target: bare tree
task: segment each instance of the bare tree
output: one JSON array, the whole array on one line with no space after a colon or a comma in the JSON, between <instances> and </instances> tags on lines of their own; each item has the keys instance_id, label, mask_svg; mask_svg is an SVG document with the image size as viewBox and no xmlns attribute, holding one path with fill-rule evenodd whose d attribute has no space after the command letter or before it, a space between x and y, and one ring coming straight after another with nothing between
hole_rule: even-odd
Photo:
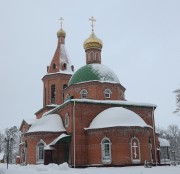
<instances>
[{"instance_id":1,"label":"bare tree","mask_svg":"<svg viewBox=\"0 0 180 174\"><path fill-rule=\"evenodd\" d=\"M174 113L178 113L179 115L180 111L180 89L176 89L174 92L176 95L176 111L175 109Z\"/></svg>"},{"instance_id":2,"label":"bare tree","mask_svg":"<svg viewBox=\"0 0 180 174\"><path fill-rule=\"evenodd\" d=\"M157 129L156 129L160 136L161 137L166 139L170 142L170 146L171 150L175 152L176 158L178 160L180 160L180 130L178 126L176 125L170 125L166 128L168 129L162 129L164 128L157 127Z\"/></svg>"},{"instance_id":3,"label":"bare tree","mask_svg":"<svg viewBox=\"0 0 180 174\"><path fill-rule=\"evenodd\" d=\"M3 150L4 152L4 136L0 131L0 154Z\"/></svg>"},{"instance_id":4,"label":"bare tree","mask_svg":"<svg viewBox=\"0 0 180 174\"><path fill-rule=\"evenodd\" d=\"M6 139L10 140L10 139L13 141L9 141L8 148L7 145L7 141L6 141L4 149L4 151L7 156L8 153L9 157L9 163L11 163L15 162L16 156L18 155L19 147L19 136L20 138L19 133L20 133L16 126L15 126L13 127L12 127L8 129L5 130L5 135L4 135Z\"/></svg>"}]
</instances>

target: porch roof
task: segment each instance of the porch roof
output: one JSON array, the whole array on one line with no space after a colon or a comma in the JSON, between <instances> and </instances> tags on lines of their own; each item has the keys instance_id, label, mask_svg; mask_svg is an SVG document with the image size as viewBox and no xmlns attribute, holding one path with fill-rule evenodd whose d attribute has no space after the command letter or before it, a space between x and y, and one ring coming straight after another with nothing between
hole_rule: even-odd
<instances>
[{"instance_id":1,"label":"porch roof","mask_svg":"<svg viewBox=\"0 0 180 174\"><path fill-rule=\"evenodd\" d=\"M71 135L68 135L64 133L63 132L60 136L55 139L49 144L44 147L44 150L55 150L53 149L55 148L51 147L59 142L70 141Z\"/></svg>"}]
</instances>

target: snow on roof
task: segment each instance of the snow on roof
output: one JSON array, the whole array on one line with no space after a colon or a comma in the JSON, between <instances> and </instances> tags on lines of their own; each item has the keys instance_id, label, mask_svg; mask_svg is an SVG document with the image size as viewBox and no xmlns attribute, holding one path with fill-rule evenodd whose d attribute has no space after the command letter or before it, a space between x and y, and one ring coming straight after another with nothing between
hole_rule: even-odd
<instances>
[{"instance_id":1,"label":"snow on roof","mask_svg":"<svg viewBox=\"0 0 180 174\"><path fill-rule=\"evenodd\" d=\"M106 66L102 64L99 64L95 63L93 64L89 64L82 67L77 70L71 78L69 82L69 86L75 84L88 82L97 81L101 82L116 83L120 83L118 78L114 72L109 68Z\"/></svg>"},{"instance_id":2,"label":"snow on roof","mask_svg":"<svg viewBox=\"0 0 180 174\"><path fill-rule=\"evenodd\" d=\"M32 125L37 119L24 119L24 120L28 125Z\"/></svg>"},{"instance_id":3,"label":"snow on roof","mask_svg":"<svg viewBox=\"0 0 180 174\"><path fill-rule=\"evenodd\" d=\"M60 115L56 114L52 114L44 116L39 119L36 120L36 122L34 122L30 128L27 133L34 132L61 132L65 131L65 128L64 128L62 120Z\"/></svg>"},{"instance_id":4,"label":"snow on roof","mask_svg":"<svg viewBox=\"0 0 180 174\"><path fill-rule=\"evenodd\" d=\"M84 99L67 99L69 100L65 100L64 103L60 104L62 105L57 105L57 107L50 110L44 113L43 116L47 115L52 113L63 106L67 104L66 103L70 102L70 101L74 102L85 103L90 103L105 104L123 105L126 106L135 106L150 107L156 108L157 106L158 105L147 103L140 103L128 101L118 100L100 100Z\"/></svg>"},{"instance_id":5,"label":"snow on roof","mask_svg":"<svg viewBox=\"0 0 180 174\"><path fill-rule=\"evenodd\" d=\"M67 137L71 136L64 133L63 132L60 136L53 140L50 144L46 145L44 149L46 150L50 150L55 149L51 147L51 146L56 144L59 140L65 137Z\"/></svg>"},{"instance_id":6,"label":"snow on roof","mask_svg":"<svg viewBox=\"0 0 180 174\"><path fill-rule=\"evenodd\" d=\"M60 50L59 59L60 65L58 71L59 72L52 73L48 73L45 75L60 74L69 74L71 75L75 73L72 71L72 65L69 57L64 44L60 44ZM62 68L65 63L66 65L66 69L62 69Z\"/></svg>"},{"instance_id":7,"label":"snow on roof","mask_svg":"<svg viewBox=\"0 0 180 174\"><path fill-rule=\"evenodd\" d=\"M116 127L129 127L133 126L144 127L152 127L148 125L147 125L141 117L135 113L127 109L120 107L111 107L113 108L109 108L103 111L96 116L91 123L88 129L97 129L101 128Z\"/></svg>"},{"instance_id":8,"label":"snow on roof","mask_svg":"<svg viewBox=\"0 0 180 174\"><path fill-rule=\"evenodd\" d=\"M72 74L75 72L73 72L71 67L72 65L70 61L70 59L67 52L64 44L61 44L60 47L60 55L59 60L60 58L60 63L62 64L66 63L67 67L66 66L66 70L62 70L60 69L61 74L62 73L68 74Z\"/></svg>"},{"instance_id":9,"label":"snow on roof","mask_svg":"<svg viewBox=\"0 0 180 174\"><path fill-rule=\"evenodd\" d=\"M168 140L167 139L161 138L159 136L158 140L160 145L160 147L165 147L170 146L170 144Z\"/></svg>"},{"instance_id":10,"label":"snow on roof","mask_svg":"<svg viewBox=\"0 0 180 174\"><path fill-rule=\"evenodd\" d=\"M92 103L107 104L113 104L128 105L138 106L153 107L157 107L157 105L148 103L141 103L128 101L120 100L100 100L84 99L73 99L70 101L85 102Z\"/></svg>"}]
</instances>

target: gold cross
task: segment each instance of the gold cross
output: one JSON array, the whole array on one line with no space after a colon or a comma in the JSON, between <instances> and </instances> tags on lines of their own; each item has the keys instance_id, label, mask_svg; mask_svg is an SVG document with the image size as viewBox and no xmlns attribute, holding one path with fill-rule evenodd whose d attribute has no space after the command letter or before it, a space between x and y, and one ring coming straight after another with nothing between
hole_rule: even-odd
<instances>
[{"instance_id":1,"label":"gold cross","mask_svg":"<svg viewBox=\"0 0 180 174\"><path fill-rule=\"evenodd\" d=\"M62 24L64 19L62 17L58 20L60 20L61 27L62 29Z\"/></svg>"},{"instance_id":2,"label":"gold cross","mask_svg":"<svg viewBox=\"0 0 180 174\"><path fill-rule=\"evenodd\" d=\"M92 27L92 31L94 31L94 22L96 21L93 16L89 19L92 23L91 25Z\"/></svg>"}]
</instances>

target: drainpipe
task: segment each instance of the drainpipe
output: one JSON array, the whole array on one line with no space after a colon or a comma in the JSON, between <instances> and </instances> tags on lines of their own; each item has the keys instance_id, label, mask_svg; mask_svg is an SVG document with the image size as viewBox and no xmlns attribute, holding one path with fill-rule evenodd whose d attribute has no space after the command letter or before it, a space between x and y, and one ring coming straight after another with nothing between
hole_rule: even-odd
<instances>
[{"instance_id":1,"label":"drainpipe","mask_svg":"<svg viewBox=\"0 0 180 174\"><path fill-rule=\"evenodd\" d=\"M73 111L73 134L74 148L74 169L75 167L75 161L76 153L75 155L76 151L75 153L76 146L75 142L76 144L75 133L75 102L74 100Z\"/></svg>"},{"instance_id":2,"label":"drainpipe","mask_svg":"<svg viewBox=\"0 0 180 174\"><path fill-rule=\"evenodd\" d=\"M156 146L155 137L156 139L155 132L155 128L154 115L154 106L153 108L152 115L153 129L153 133L154 139L153 137L154 141L154 149L155 157L156 167L157 165L157 157L156 150Z\"/></svg>"}]
</instances>

